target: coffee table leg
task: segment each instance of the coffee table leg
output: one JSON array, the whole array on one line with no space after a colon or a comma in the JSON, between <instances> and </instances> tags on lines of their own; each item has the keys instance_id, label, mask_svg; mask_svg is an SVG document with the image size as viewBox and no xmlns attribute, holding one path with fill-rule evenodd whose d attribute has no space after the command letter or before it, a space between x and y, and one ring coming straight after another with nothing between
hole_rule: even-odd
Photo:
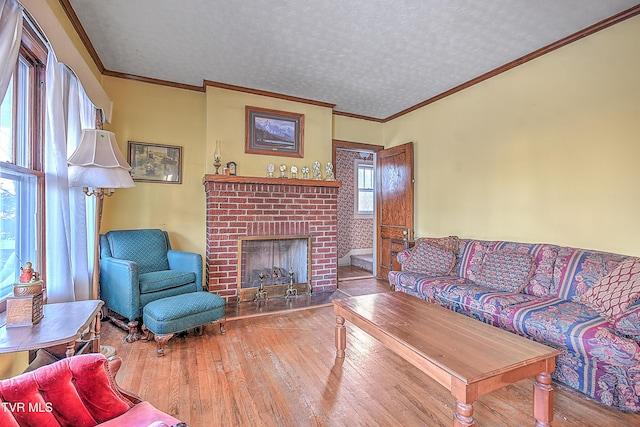
<instances>
[{"instance_id":1,"label":"coffee table leg","mask_svg":"<svg viewBox=\"0 0 640 427\"><path fill-rule=\"evenodd\" d=\"M335 339L336 353L336 357L340 358L344 358L345 354L346 342L346 329L344 324L346 320L340 316L336 316Z\"/></svg>"},{"instance_id":2,"label":"coffee table leg","mask_svg":"<svg viewBox=\"0 0 640 427\"><path fill-rule=\"evenodd\" d=\"M553 419L553 389L551 386L551 377L549 373L544 372L537 375L534 385L534 416L536 420L536 427L548 427Z\"/></svg>"},{"instance_id":3,"label":"coffee table leg","mask_svg":"<svg viewBox=\"0 0 640 427\"><path fill-rule=\"evenodd\" d=\"M453 427L471 427L475 426L475 421L473 417L473 405L457 401L456 404L456 409L457 411L454 417Z\"/></svg>"}]
</instances>

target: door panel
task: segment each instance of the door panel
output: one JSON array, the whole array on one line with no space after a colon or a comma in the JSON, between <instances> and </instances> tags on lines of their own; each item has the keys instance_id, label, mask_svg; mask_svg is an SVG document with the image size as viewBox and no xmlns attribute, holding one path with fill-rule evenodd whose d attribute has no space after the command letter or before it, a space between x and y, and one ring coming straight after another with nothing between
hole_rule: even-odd
<instances>
[{"instance_id":1,"label":"door panel","mask_svg":"<svg viewBox=\"0 0 640 427\"><path fill-rule=\"evenodd\" d=\"M376 189L376 217L377 265L376 276L388 281L388 273L391 268L391 238L411 238L413 233L414 180L413 171L413 143L406 144L377 152L376 167L377 182Z\"/></svg>"}]
</instances>

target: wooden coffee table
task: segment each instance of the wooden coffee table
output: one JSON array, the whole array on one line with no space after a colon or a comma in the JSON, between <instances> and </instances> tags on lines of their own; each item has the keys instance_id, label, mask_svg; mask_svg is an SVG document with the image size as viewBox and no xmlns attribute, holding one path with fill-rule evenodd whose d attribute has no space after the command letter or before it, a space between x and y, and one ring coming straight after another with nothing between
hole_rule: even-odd
<instances>
[{"instance_id":1,"label":"wooden coffee table","mask_svg":"<svg viewBox=\"0 0 640 427\"><path fill-rule=\"evenodd\" d=\"M555 357L562 352L557 350L401 292L385 293L333 300L336 319L335 334L337 357L345 357L346 339L345 319L354 324L409 362L450 391L457 402L453 422L454 427L474 426L473 403L479 396L529 377L535 376L533 414L536 420L536 426L549 426L553 418L553 392L550 375L555 368Z\"/></svg>"}]
</instances>

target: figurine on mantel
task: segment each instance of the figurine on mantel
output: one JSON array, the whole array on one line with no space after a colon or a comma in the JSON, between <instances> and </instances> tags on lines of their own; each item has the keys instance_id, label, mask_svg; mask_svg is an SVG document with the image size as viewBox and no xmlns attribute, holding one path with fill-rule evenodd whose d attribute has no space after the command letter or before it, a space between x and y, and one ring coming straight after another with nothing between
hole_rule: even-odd
<instances>
[{"instance_id":1,"label":"figurine on mantel","mask_svg":"<svg viewBox=\"0 0 640 427\"><path fill-rule=\"evenodd\" d=\"M333 167L332 163L328 162L326 165L325 170L325 180L328 181L335 181L335 175L334 177Z\"/></svg>"},{"instance_id":2,"label":"figurine on mantel","mask_svg":"<svg viewBox=\"0 0 640 427\"><path fill-rule=\"evenodd\" d=\"M302 172L302 179L306 179L305 180L309 179L309 167L307 166L303 166L301 170Z\"/></svg>"},{"instance_id":3,"label":"figurine on mantel","mask_svg":"<svg viewBox=\"0 0 640 427\"><path fill-rule=\"evenodd\" d=\"M321 180L320 163L321 162L315 161L313 164L313 180Z\"/></svg>"},{"instance_id":4,"label":"figurine on mantel","mask_svg":"<svg viewBox=\"0 0 640 427\"><path fill-rule=\"evenodd\" d=\"M280 172L280 178L287 178L287 168L286 164L281 164L279 168Z\"/></svg>"},{"instance_id":5,"label":"figurine on mantel","mask_svg":"<svg viewBox=\"0 0 640 427\"><path fill-rule=\"evenodd\" d=\"M290 167L290 178L295 179L297 178L298 171L298 167L294 165Z\"/></svg>"}]
</instances>

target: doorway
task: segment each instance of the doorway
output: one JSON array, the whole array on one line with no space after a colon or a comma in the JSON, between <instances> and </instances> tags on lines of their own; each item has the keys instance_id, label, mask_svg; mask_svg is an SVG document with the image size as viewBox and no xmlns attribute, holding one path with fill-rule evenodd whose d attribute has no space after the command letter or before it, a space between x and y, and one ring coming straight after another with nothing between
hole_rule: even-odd
<instances>
[{"instance_id":1,"label":"doorway","mask_svg":"<svg viewBox=\"0 0 640 427\"><path fill-rule=\"evenodd\" d=\"M338 287L341 281L361 279L374 277L376 270L375 219L375 157L377 152L383 149L382 146L334 140L332 158L335 167L336 179L343 183L338 192Z\"/></svg>"}]
</instances>

